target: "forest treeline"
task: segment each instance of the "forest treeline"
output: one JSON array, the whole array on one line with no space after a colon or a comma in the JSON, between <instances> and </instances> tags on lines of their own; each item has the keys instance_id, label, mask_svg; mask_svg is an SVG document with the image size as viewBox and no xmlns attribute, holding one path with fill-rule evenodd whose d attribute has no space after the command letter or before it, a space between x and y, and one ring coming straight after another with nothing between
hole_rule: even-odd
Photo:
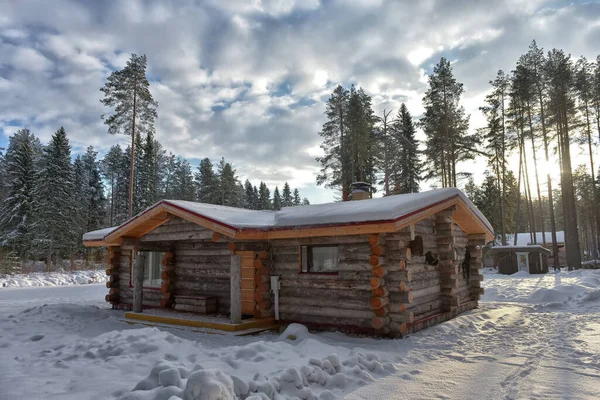
<instances>
[{"instance_id":1,"label":"forest treeline","mask_svg":"<svg viewBox=\"0 0 600 400\"><path fill-rule=\"evenodd\" d=\"M479 109L486 116L487 126L469 131L469 118L460 102L465 88L454 76L451 63L443 57L428 76L429 87L423 98L424 113L414 125L403 103L395 117L390 117L392 111L385 110L379 116L372 111L371 98L361 88L337 86L326 104L326 122L320 132L324 156L317 158L322 168L316 182L337 189L346 200L351 182L360 181L382 186L386 195L418 191L420 183L427 179L432 186L461 187L491 222L498 236L497 243L507 245L516 232L551 231L555 265L559 265L556 235L557 229L564 230L568 266L578 268L583 257L597 258L600 238L599 184L594 164L594 155L600 134L600 55L593 63L582 57L576 60L562 50L553 49L545 53L533 40L527 52L518 58L514 69L508 73L500 70L491 82L490 92ZM483 157L488 165L483 183L477 186L472 179L473 171L459 169L462 162ZM575 144L590 160L580 165L574 165L575 155L570 152ZM560 181L552 182L550 165L560 166ZM421 143L414 139L415 125L423 130L426 139ZM511 170L508 165L510 157L518 157L518 168ZM536 243L536 236L531 234L532 243Z\"/></svg>"},{"instance_id":2,"label":"forest treeline","mask_svg":"<svg viewBox=\"0 0 600 400\"><path fill-rule=\"evenodd\" d=\"M130 149L115 145L101 158L91 145L85 153L73 158L66 131L60 127L46 146L28 129L20 129L10 137L8 148L0 154L0 247L5 258L9 256L17 260L34 259L53 261L62 258L69 258L83 251L82 236L85 232L120 224L128 219ZM286 182L281 191L276 186L272 193L263 181L257 188L247 180L242 184L231 164L222 159L215 167L209 158L204 158L194 172L188 160L166 152L152 134L148 133L145 138L136 135L133 210L135 215L162 199L188 200L228 206L262 210L270 210L310 203L306 198L301 199L298 189L292 190ZM11 267L18 268L18 262Z\"/></svg>"}]
</instances>

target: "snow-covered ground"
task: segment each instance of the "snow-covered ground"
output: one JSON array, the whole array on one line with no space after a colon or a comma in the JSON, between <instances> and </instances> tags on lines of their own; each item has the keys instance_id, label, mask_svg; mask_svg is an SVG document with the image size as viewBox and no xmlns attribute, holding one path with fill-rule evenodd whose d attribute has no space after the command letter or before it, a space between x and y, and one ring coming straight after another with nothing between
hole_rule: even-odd
<instances>
[{"instance_id":1,"label":"snow-covered ground","mask_svg":"<svg viewBox=\"0 0 600 400\"><path fill-rule=\"evenodd\" d=\"M458 398L462 399L553 398L600 399L600 271L586 270L560 274L504 276L486 273L486 293L480 307L453 320L399 340L382 340L331 333L310 334L300 326L293 326L282 334L267 334L251 337L205 334L183 329L161 329L123 323L122 312L108 310L103 300L106 288L98 284L65 287L5 288L0 293L0 399L188 399L250 399L271 398L332 399L336 398L369 399Z\"/></svg>"},{"instance_id":2,"label":"snow-covered ground","mask_svg":"<svg viewBox=\"0 0 600 400\"><path fill-rule=\"evenodd\" d=\"M50 273L38 273L22 274L7 276L0 276L0 288L13 287L29 287L52 286L79 285L95 283L106 282L107 278L105 271L94 270L92 271L54 272Z\"/></svg>"}]
</instances>

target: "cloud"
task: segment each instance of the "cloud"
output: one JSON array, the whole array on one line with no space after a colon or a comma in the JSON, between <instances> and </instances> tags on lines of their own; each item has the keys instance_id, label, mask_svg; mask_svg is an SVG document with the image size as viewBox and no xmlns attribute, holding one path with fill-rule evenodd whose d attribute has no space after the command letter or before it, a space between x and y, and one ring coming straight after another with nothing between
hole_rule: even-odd
<instances>
[{"instance_id":1,"label":"cloud","mask_svg":"<svg viewBox=\"0 0 600 400\"><path fill-rule=\"evenodd\" d=\"M484 123L477 109L498 69L510 70L534 37L544 47L561 47L576 56L595 58L600 31L600 6L596 3L570 3L552 0L485 2L474 0L451 2L438 0L414 1L355 0L351 1L286 0L184 1L174 3L158 1L94 2L27 0L0 3L0 129L8 136L16 126L30 126L45 142L59 126L65 125L75 151L93 143L102 153L115 143L128 144L127 136L109 137L99 115L108 111L101 106L99 90L112 70L123 67L130 53L147 54L152 93L158 102L157 136L168 151L192 159L225 157L235 165L239 175L281 186L286 179L321 201L332 197L333 193L313 186L319 167L314 159L320 143L319 131L324 120L324 103L336 84L363 86L372 97L376 113L397 108L404 101L415 117L423 112L421 100L427 87L427 75L442 55L452 60L456 76L465 86L464 104L472 117L473 130Z\"/></svg>"}]
</instances>

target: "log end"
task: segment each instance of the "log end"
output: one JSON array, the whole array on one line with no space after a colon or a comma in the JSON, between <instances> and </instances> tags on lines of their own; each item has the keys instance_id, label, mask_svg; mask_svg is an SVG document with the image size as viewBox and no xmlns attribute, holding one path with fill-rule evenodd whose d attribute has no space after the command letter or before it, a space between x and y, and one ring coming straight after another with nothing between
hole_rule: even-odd
<instances>
[{"instance_id":1,"label":"log end","mask_svg":"<svg viewBox=\"0 0 600 400\"><path fill-rule=\"evenodd\" d=\"M389 303L389 300L386 298L377 297L373 297L370 302L371 308L375 310L383 307Z\"/></svg>"},{"instance_id":2,"label":"log end","mask_svg":"<svg viewBox=\"0 0 600 400\"><path fill-rule=\"evenodd\" d=\"M372 246L376 246L378 244L379 240L379 235L375 234L374 234L369 237L369 244Z\"/></svg>"},{"instance_id":3,"label":"log end","mask_svg":"<svg viewBox=\"0 0 600 400\"><path fill-rule=\"evenodd\" d=\"M369 258L369 263L373 266L375 266L379 265L379 257L376 255L371 255Z\"/></svg>"},{"instance_id":4,"label":"log end","mask_svg":"<svg viewBox=\"0 0 600 400\"><path fill-rule=\"evenodd\" d=\"M229 242L227 246L227 247L229 251L234 252L235 250L235 242Z\"/></svg>"},{"instance_id":5,"label":"log end","mask_svg":"<svg viewBox=\"0 0 600 400\"><path fill-rule=\"evenodd\" d=\"M213 232L212 236L212 240L215 242L217 242L221 239L221 235L217 232Z\"/></svg>"},{"instance_id":6,"label":"log end","mask_svg":"<svg viewBox=\"0 0 600 400\"><path fill-rule=\"evenodd\" d=\"M384 328L389 322L388 318L384 317L379 317L375 316L377 317L373 317L372 322L371 324L373 328L378 330Z\"/></svg>"},{"instance_id":7,"label":"log end","mask_svg":"<svg viewBox=\"0 0 600 400\"><path fill-rule=\"evenodd\" d=\"M386 269L380 266L374 266L372 270L372 275L375 277L381 278L385 276L386 274Z\"/></svg>"},{"instance_id":8,"label":"log end","mask_svg":"<svg viewBox=\"0 0 600 400\"><path fill-rule=\"evenodd\" d=\"M376 277L372 277L370 280L370 284L372 289L376 289L379 288L383 286L383 280L380 278Z\"/></svg>"}]
</instances>

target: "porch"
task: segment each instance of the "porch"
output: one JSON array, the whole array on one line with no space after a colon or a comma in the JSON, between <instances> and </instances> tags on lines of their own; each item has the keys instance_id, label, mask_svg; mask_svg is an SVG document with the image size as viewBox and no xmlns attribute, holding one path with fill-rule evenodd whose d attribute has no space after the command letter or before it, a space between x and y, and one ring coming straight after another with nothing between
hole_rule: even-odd
<instances>
[{"instance_id":1,"label":"porch","mask_svg":"<svg viewBox=\"0 0 600 400\"><path fill-rule=\"evenodd\" d=\"M139 323L152 326L156 326L167 325L175 327L180 327L197 328L208 331L208 333L232 333L236 335L245 335L258 333L268 330L275 329L279 326L274 318L265 318L261 319L253 318L244 318L238 323L233 323L227 315L208 315L189 312L182 312L174 310L157 308L155 309L146 309L142 313L132 312L125 312L126 323Z\"/></svg>"}]
</instances>

